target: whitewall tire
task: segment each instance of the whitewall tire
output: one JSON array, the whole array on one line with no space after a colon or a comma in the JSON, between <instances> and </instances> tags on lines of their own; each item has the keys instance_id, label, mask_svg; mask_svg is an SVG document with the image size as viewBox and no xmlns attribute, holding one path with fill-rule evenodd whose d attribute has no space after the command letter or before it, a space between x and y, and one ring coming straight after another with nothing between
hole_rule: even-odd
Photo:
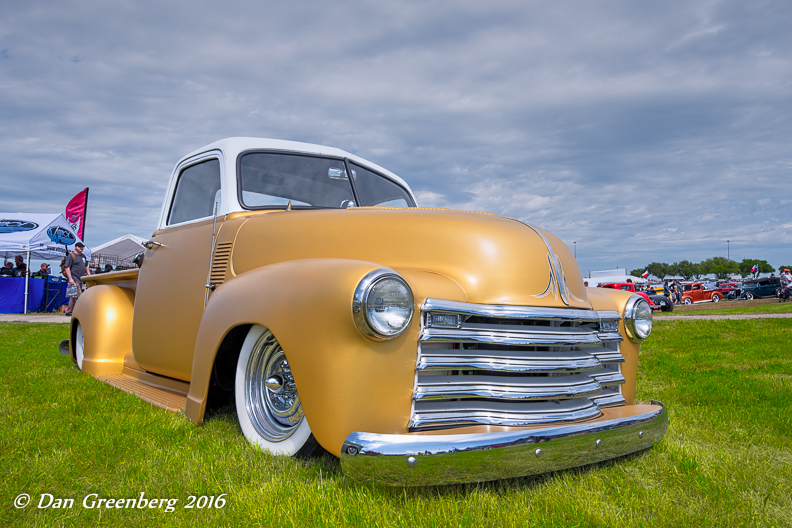
<instances>
[{"instance_id":1,"label":"whitewall tire","mask_svg":"<svg viewBox=\"0 0 792 528\"><path fill-rule=\"evenodd\" d=\"M82 329L80 324L78 322L75 336L74 349L76 362L79 369L82 371L85 352L84 343L84 337Z\"/></svg>"},{"instance_id":2,"label":"whitewall tire","mask_svg":"<svg viewBox=\"0 0 792 528\"><path fill-rule=\"evenodd\" d=\"M309 456L318 450L318 444L311 433L307 419L304 415L292 374L284 352L271 332L262 326L256 325L251 328L243 344L237 364L235 378L235 401L239 423L243 433L250 442L273 453L291 456Z\"/></svg>"}]
</instances>

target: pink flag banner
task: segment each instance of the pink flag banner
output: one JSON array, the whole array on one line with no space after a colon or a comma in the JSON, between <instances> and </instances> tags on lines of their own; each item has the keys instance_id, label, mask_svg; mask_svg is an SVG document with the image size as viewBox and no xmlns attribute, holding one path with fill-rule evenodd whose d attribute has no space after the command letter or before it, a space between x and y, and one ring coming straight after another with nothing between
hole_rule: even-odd
<instances>
[{"instance_id":1,"label":"pink flag banner","mask_svg":"<svg viewBox=\"0 0 792 528\"><path fill-rule=\"evenodd\" d=\"M85 188L85 189L72 198L66 207L65 214L65 218L75 232L81 240L84 240L84 227L86 215L88 195L89 188Z\"/></svg>"}]
</instances>

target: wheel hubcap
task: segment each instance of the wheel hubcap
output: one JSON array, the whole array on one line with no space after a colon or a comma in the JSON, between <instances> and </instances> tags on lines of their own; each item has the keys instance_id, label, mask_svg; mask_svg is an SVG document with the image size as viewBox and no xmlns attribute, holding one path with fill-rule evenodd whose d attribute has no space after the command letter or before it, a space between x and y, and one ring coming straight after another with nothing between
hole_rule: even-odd
<instances>
[{"instance_id":1,"label":"wheel hubcap","mask_svg":"<svg viewBox=\"0 0 792 528\"><path fill-rule=\"evenodd\" d=\"M256 431L264 437L272 441L281 441L289 437L296 430L304 415L292 373L284 352L272 334L268 331L257 342L251 354L245 373L245 401L247 412Z\"/></svg>"}]
</instances>

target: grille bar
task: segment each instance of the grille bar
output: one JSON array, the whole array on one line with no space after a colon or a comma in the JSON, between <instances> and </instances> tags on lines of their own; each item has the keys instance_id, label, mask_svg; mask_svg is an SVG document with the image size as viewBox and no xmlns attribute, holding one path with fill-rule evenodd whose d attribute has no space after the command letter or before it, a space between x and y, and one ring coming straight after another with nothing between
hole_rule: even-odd
<instances>
[{"instance_id":1,"label":"grille bar","mask_svg":"<svg viewBox=\"0 0 792 528\"><path fill-rule=\"evenodd\" d=\"M524 346L595 346L603 344L597 335L593 333L568 333L564 332L554 333L546 332L542 333L536 332L505 332L498 329L490 330L438 329L429 328L423 330L420 341L431 342L482 343L489 343Z\"/></svg>"},{"instance_id":2,"label":"grille bar","mask_svg":"<svg viewBox=\"0 0 792 528\"><path fill-rule=\"evenodd\" d=\"M516 373L530 373L573 372L598 369L602 367L602 362L596 357L575 351L553 352L527 352L522 355L508 350L459 350L455 349L433 350L429 349L422 354L417 366L417 370L486 370Z\"/></svg>"},{"instance_id":3,"label":"grille bar","mask_svg":"<svg viewBox=\"0 0 792 528\"><path fill-rule=\"evenodd\" d=\"M560 308L546 308L523 306L493 305L483 305L433 299L427 299L421 309L425 312L440 312L461 314L467 316L479 316L520 320L524 320L596 322L600 322L600 312L589 310L566 309ZM615 314L612 318L619 318L618 313L614 312L608 312L609 316Z\"/></svg>"},{"instance_id":4,"label":"grille bar","mask_svg":"<svg viewBox=\"0 0 792 528\"><path fill-rule=\"evenodd\" d=\"M468 376L419 376L419 385L415 392L415 399L447 399L486 398L516 400L540 400L573 398L592 395L602 392L600 382L587 376L577 375L550 377L543 376L529 377L511 377L470 375Z\"/></svg>"},{"instance_id":5,"label":"grille bar","mask_svg":"<svg viewBox=\"0 0 792 528\"><path fill-rule=\"evenodd\" d=\"M616 389L604 389L601 394L591 398L591 401L600 408L616 406L627 404L625 398Z\"/></svg>"},{"instance_id":6,"label":"grille bar","mask_svg":"<svg viewBox=\"0 0 792 528\"><path fill-rule=\"evenodd\" d=\"M494 423L506 426L520 426L554 422L569 422L596 418L601 414L598 406L584 398L580 398L553 402L446 402L442 403L430 402L416 402L416 411L409 426L414 430L442 425L447 427L471 425L488 425Z\"/></svg>"}]
</instances>

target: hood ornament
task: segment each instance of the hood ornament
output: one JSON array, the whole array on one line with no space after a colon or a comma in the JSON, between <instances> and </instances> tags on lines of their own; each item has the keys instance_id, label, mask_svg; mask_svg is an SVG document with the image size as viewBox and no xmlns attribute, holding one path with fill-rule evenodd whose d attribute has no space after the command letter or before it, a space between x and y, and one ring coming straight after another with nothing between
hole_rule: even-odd
<instances>
[{"instance_id":1,"label":"hood ornament","mask_svg":"<svg viewBox=\"0 0 792 528\"><path fill-rule=\"evenodd\" d=\"M536 227L516 219L512 218L533 230L544 242L548 251L547 256L546 254L549 267L549 278L547 286L543 292L532 296L537 298L541 298L551 294L557 301L560 295L560 299L568 306L570 305L569 297L578 302L585 302L573 294L568 284L559 258L555 254L551 245L545 236Z\"/></svg>"}]
</instances>

